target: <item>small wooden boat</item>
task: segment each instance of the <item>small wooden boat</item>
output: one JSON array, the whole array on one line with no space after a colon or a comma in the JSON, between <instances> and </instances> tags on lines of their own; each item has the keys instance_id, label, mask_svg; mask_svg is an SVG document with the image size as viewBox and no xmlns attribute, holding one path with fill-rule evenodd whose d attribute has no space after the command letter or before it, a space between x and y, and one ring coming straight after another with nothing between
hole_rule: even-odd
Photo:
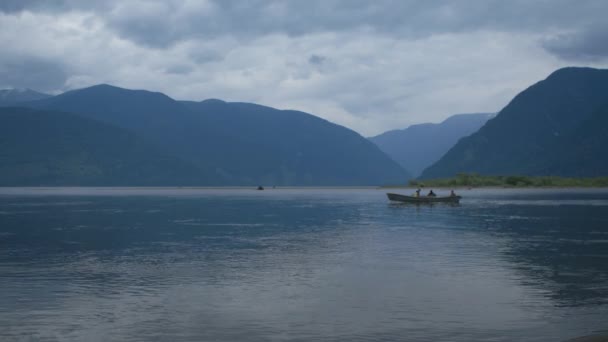
<instances>
[{"instance_id":1,"label":"small wooden boat","mask_svg":"<svg viewBox=\"0 0 608 342\"><path fill-rule=\"evenodd\" d=\"M459 203L461 196L419 196L421 197L410 196L392 193L387 193L389 200L394 201L409 203Z\"/></svg>"}]
</instances>

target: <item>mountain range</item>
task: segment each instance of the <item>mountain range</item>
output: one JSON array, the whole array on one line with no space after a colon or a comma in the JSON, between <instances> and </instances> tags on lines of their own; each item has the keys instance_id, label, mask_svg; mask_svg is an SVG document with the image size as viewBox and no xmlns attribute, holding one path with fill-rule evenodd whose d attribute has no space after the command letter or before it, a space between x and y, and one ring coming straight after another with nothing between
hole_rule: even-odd
<instances>
[{"instance_id":1,"label":"mountain range","mask_svg":"<svg viewBox=\"0 0 608 342\"><path fill-rule=\"evenodd\" d=\"M443 178L465 172L486 175L550 175L583 177L608 175L608 162L604 150L608 143L608 70L570 67L557 70L548 77L524 90L497 114L464 114L451 117L439 124L414 125L402 130L390 131L368 140L351 130L307 113L293 110L280 110L250 103L228 102L212 99L199 102L175 100L161 93L126 89L104 84L52 96L26 89L0 91L0 185L99 185L250 186L254 185L347 186L404 184L411 176L406 169L417 175L426 167L419 178Z\"/></svg>"},{"instance_id":2,"label":"mountain range","mask_svg":"<svg viewBox=\"0 0 608 342\"><path fill-rule=\"evenodd\" d=\"M370 138L379 148L416 177L426 168L440 159L459 139L475 132L489 120L495 114L491 113L478 113L474 114L459 114L451 116L442 122L437 124L430 123L411 125L405 129L397 130L392 130Z\"/></svg>"},{"instance_id":3,"label":"mountain range","mask_svg":"<svg viewBox=\"0 0 608 342\"><path fill-rule=\"evenodd\" d=\"M74 115L60 118L64 124L77 117L89 120L87 126L81 122L73 124L83 126L79 139L83 139L89 130L96 129L91 121L116 129L110 133L127 135L134 146L146 145L146 160L151 160L154 154L168 157L162 160L168 168L173 162L184 178L168 182L164 175L158 175L158 184L167 185L276 185L366 185L403 184L410 176L395 162L383 153L372 143L353 131L304 112L277 109L248 103L230 103L217 100L208 100L200 102L177 101L161 93L138 90L130 90L107 85L99 85L33 101L22 102L18 105L43 112L70 113ZM98 148L91 144L82 144L75 136L67 143L81 145L92 156L96 153L106 153L105 148L120 149L119 145L104 146L104 139L98 139ZM108 185L121 185L113 176L97 183ZM19 167L8 159L4 160L5 169ZM52 184L73 184L68 178ZM58 137L55 144L48 147L63 148ZM41 186L49 183L40 181L44 176L37 176L36 180ZM17 184L29 184L27 180L21 179ZM81 179L97 179L89 174ZM47 134L60 134L58 130ZM30 155L24 152L22 158Z\"/></svg>"},{"instance_id":4,"label":"mountain range","mask_svg":"<svg viewBox=\"0 0 608 342\"><path fill-rule=\"evenodd\" d=\"M570 67L557 70L546 78L518 94L509 104L475 133L462 139L437 162L424 171L421 178L440 178L453 176L459 173L476 173L484 175L546 175L586 177L608 175L608 165L605 149L608 138L607 124L608 116L608 70Z\"/></svg>"}]
</instances>

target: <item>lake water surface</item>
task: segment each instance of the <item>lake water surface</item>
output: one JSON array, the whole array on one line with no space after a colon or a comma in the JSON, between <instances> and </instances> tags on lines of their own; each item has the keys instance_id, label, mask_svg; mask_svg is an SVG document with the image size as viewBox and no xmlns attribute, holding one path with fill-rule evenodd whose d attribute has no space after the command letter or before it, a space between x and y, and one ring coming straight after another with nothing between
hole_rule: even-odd
<instances>
[{"instance_id":1,"label":"lake water surface","mask_svg":"<svg viewBox=\"0 0 608 342\"><path fill-rule=\"evenodd\" d=\"M0 188L0 340L5 341L311 341L559 341L608 329L608 190L462 190L463 200L459 206L442 205L420 206L389 204L382 189L272 189L257 191L248 189L78 188L32 189Z\"/></svg>"}]
</instances>

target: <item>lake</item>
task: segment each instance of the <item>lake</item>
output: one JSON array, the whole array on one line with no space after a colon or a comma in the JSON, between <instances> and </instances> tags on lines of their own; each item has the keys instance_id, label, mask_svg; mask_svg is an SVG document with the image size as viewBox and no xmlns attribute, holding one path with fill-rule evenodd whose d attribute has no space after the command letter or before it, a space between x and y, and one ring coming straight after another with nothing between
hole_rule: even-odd
<instances>
[{"instance_id":1,"label":"lake","mask_svg":"<svg viewBox=\"0 0 608 342\"><path fill-rule=\"evenodd\" d=\"M558 341L608 330L608 189L529 190L493 189L458 191L464 197L459 206L390 204L382 189L268 189L262 192L249 189L145 188L0 188L0 341L239 341ZM402 189L389 191L407 193L413 190Z\"/></svg>"}]
</instances>

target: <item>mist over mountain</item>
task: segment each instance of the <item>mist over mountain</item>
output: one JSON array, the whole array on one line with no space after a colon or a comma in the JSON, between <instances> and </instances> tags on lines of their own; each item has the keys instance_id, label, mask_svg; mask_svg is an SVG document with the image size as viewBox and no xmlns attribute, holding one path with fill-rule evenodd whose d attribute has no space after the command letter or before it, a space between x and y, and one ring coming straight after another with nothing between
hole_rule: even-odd
<instances>
[{"instance_id":1,"label":"mist over mountain","mask_svg":"<svg viewBox=\"0 0 608 342\"><path fill-rule=\"evenodd\" d=\"M494 113L477 113L473 114L459 114L451 116L442 122L437 124L429 123L412 125L404 129L388 131L379 135L369 138L374 143L384 152L397 162L414 176L418 176L423 170L441 158L460 138L472 134L485 124L487 120L493 117Z\"/></svg>"},{"instance_id":2,"label":"mist over mountain","mask_svg":"<svg viewBox=\"0 0 608 342\"><path fill-rule=\"evenodd\" d=\"M32 108L69 112L128 130L160 152L172 156L198 168L201 180L196 185L366 185L403 184L410 177L401 167L382 152L372 143L355 132L312 115L298 111L277 109L248 103L229 103L218 100L209 100L200 102L176 101L163 94L141 90L131 90L105 85L98 85L27 103Z\"/></svg>"},{"instance_id":3,"label":"mist over mountain","mask_svg":"<svg viewBox=\"0 0 608 342\"><path fill-rule=\"evenodd\" d=\"M175 185L196 183L201 181L199 170L185 162L161 153L136 137L133 133L123 129L68 113L22 108L5 107L0 109L0 186L81 185Z\"/></svg>"},{"instance_id":4,"label":"mist over mountain","mask_svg":"<svg viewBox=\"0 0 608 342\"><path fill-rule=\"evenodd\" d=\"M23 88L16 88L14 89L0 89L0 105L15 105L22 102L39 100L51 97L52 95L42 93L31 89Z\"/></svg>"},{"instance_id":5,"label":"mist over mountain","mask_svg":"<svg viewBox=\"0 0 608 342\"><path fill-rule=\"evenodd\" d=\"M608 175L605 150L606 134L606 107L608 103L608 70L600 69L571 67L557 70L548 77L518 94L495 118L489 121L477 132L461 140L445 155L437 162L423 172L422 178L438 178L452 176L460 172L475 173L487 175L510 175L515 174L530 175L587 176Z\"/></svg>"}]
</instances>

